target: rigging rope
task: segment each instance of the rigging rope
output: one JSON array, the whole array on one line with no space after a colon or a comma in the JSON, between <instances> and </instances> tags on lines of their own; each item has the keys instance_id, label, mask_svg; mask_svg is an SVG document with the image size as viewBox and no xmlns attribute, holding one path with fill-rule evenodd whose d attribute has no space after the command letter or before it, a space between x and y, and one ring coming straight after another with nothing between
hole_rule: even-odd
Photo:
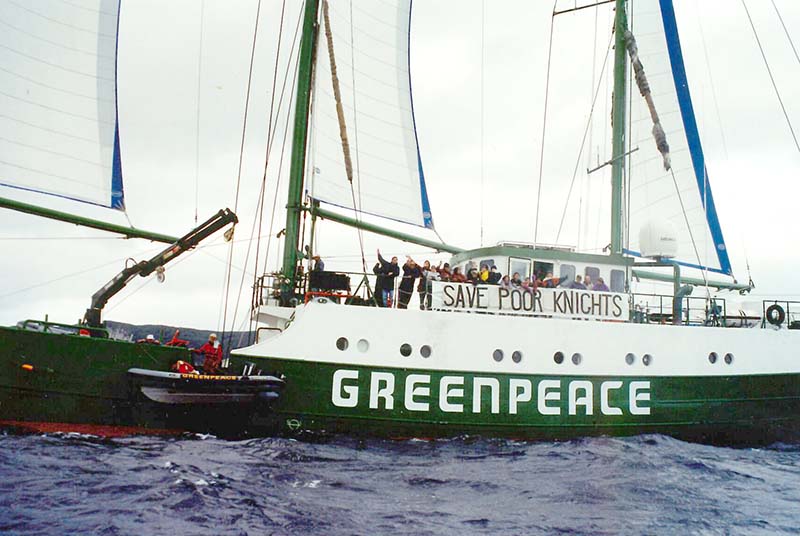
<instances>
[{"instance_id":1,"label":"rigging rope","mask_svg":"<svg viewBox=\"0 0 800 536\"><path fill-rule=\"evenodd\" d=\"M750 13L746 5L745 0L740 0L744 8L762 57L776 95L797 149L800 153L800 144L796 135L774 78L759 37Z\"/></svg>"},{"instance_id":2,"label":"rigging rope","mask_svg":"<svg viewBox=\"0 0 800 536\"><path fill-rule=\"evenodd\" d=\"M670 172L684 218L698 265L703 266L692 230L691 226L688 219L688 215L684 205L674 170L670 168ZM707 270L703 269L701 271L705 285L707 296L710 296L706 271Z\"/></svg>"},{"instance_id":3,"label":"rigging rope","mask_svg":"<svg viewBox=\"0 0 800 536\"><path fill-rule=\"evenodd\" d=\"M125 257L116 259L112 261L90 268L85 269L77 272L73 272L57 278L9 292L4 294L0 294L0 298L5 298L41 287L56 283L60 281L92 272L120 262L128 258L127 254ZM151 252L156 252L158 248L154 248Z\"/></svg>"},{"instance_id":4,"label":"rigging rope","mask_svg":"<svg viewBox=\"0 0 800 536\"><path fill-rule=\"evenodd\" d=\"M480 179L480 244L482 248L484 244L484 214L485 182L485 131L484 127L485 115L484 107L485 103L485 8L485 0L481 0L481 42L480 79Z\"/></svg>"},{"instance_id":5,"label":"rigging rope","mask_svg":"<svg viewBox=\"0 0 800 536\"><path fill-rule=\"evenodd\" d=\"M353 20L353 2L350 0L349 4L350 12L350 22L351 80L354 98L353 99L353 110L354 132L356 168L356 188L358 191L358 204L357 206L355 194L351 184L351 194L353 198L353 203L356 210L356 220L358 221L362 204L361 191L360 161L358 137L359 130L358 125L358 115L357 102L355 98L357 91L356 87L355 66L355 36ZM364 250L363 231L360 227L356 229L359 242L362 264L362 268L365 274L367 270Z\"/></svg>"},{"instance_id":6,"label":"rigging rope","mask_svg":"<svg viewBox=\"0 0 800 536\"><path fill-rule=\"evenodd\" d=\"M534 244L537 242L540 211L541 191L543 172L543 165L545 145L545 138L547 119L551 67L554 24L558 0L554 0L550 26L548 50L548 56L546 72L544 110L543 115L542 136L540 154L539 172L537 188L536 209L534 231Z\"/></svg>"},{"instance_id":7,"label":"rigging rope","mask_svg":"<svg viewBox=\"0 0 800 536\"><path fill-rule=\"evenodd\" d=\"M267 243L264 256L265 264L265 274L269 259L269 255L273 237L278 195L282 180L287 143L282 143L279 158L276 183L272 202L269 232L267 234ZM290 59L287 65L287 70L278 104L278 108L280 111L286 92L286 84L289 79L289 68L292 63L291 59L294 55L298 37L300 33L300 24L303 17L298 17L293 44L289 55ZM291 77L292 83L290 90L289 108L291 108L292 101L297 81L297 72L299 68L299 58L294 65L294 76ZM264 169L264 181L266 181L266 177L269 161L269 156L274 141L275 131L268 145ZM283 140L288 140L288 134L291 121L288 116L284 125ZM312 70L312 87L313 85L313 78L316 72ZM280 250L277 255L280 259ZM313 102L312 104L312 114L313 112Z\"/></svg>"},{"instance_id":8,"label":"rigging rope","mask_svg":"<svg viewBox=\"0 0 800 536\"><path fill-rule=\"evenodd\" d=\"M261 6L261 0L259 0L257 6L252 42L246 91L245 108L244 112L240 148L234 204L234 212L237 212L239 199L243 161L243 157L251 90L253 69ZM223 302L222 336L221 339L224 342L226 334L228 309L232 271L231 267L232 263L234 244L231 239L229 248L228 261L225 277L225 288ZM234 313L234 319L231 323L235 323L235 310Z\"/></svg>"},{"instance_id":9,"label":"rigging rope","mask_svg":"<svg viewBox=\"0 0 800 536\"><path fill-rule=\"evenodd\" d=\"M561 218L555 242L558 243L563 227L571 195L575 182L580 164L581 159L591 124L591 118L592 118L599 93L602 86L603 78L602 74L598 81L591 107L586 127L584 131L579 152L574 169L567 196ZM605 67L610 56L611 46L613 42L613 31L607 47L606 55L601 69L605 74Z\"/></svg>"},{"instance_id":10,"label":"rigging rope","mask_svg":"<svg viewBox=\"0 0 800 536\"><path fill-rule=\"evenodd\" d=\"M599 21L599 5L596 3L593 29L592 50L592 70L589 94L592 98L595 90L597 65L597 40ZM581 250L582 225L584 224L583 212L584 208L584 191L587 195L587 199L590 199L591 185L587 180L589 176L581 175L581 179L578 214L578 229L577 250ZM591 166L593 135L593 115L589 116L589 131L587 144L589 148L586 154L587 168L588 170ZM590 205L587 200L586 207L586 218L588 221Z\"/></svg>"},{"instance_id":11,"label":"rigging rope","mask_svg":"<svg viewBox=\"0 0 800 536\"><path fill-rule=\"evenodd\" d=\"M259 256L261 240L261 232L263 224L264 204L266 197L266 168L271 147L270 138L273 132L273 121L275 120L274 99L271 99L267 130L267 153L265 157L265 166L263 174L257 203L258 217L251 230L251 240L246 251L245 266L249 260L253 236L256 235L256 247L254 257L253 282L252 288L254 293L258 292L257 286L259 269ZM281 6L277 44L275 56L275 66L270 94L274 96L277 83L278 67L283 39L286 4L285 0ZM243 271L234 312L238 312L246 274ZM248 315L250 319L250 326L251 332L254 325L255 319L253 315ZM235 315L231 324L235 326Z\"/></svg>"},{"instance_id":12,"label":"rigging rope","mask_svg":"<svg viewBox=\"0 0 800 536\"><path fill-rule=\"evenodd\" d=\"M782 16L774 0L771 0L772 4L780 22L788 40L795 56L800 64L800 57L789 32L785 24Z\"/></svg>"},{"instance_id":13,"label":"rigging rope","mask_svg":"<svg viewBox=\"0 0 800 536\"><path fill-rule=\"evenodd\" d=\"M697 16L703 49L706 68L711 87L713 100L717 123L719 130L725 159L728 160L729 156L724 128L722 125L722 117L720 113L717 94L718 94L711 69L711 63L709 59L707 46L702 22L703 18L698 14Z\"/></svg>"}]
</instances>

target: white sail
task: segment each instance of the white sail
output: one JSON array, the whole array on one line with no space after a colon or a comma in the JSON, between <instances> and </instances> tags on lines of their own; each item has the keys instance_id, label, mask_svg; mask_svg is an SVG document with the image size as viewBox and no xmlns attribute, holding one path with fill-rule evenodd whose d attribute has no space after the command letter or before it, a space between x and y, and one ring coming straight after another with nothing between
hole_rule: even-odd
<instances>
[{"instance_id":1,"label":"white sail","mask_svg":"<svg viewBox=\"0 0 800 536\"><path fill-rule=\"evenodd\" d=\"M315 69L311 126L309 188L311 197L330 204L420 226L433 227L416 136L409 68L409 52L411 0L400 0L395 2L329 2L333 44L353 167L352 191L346 173L332 80L328 46L322 25L319 34Z\"/></svg>"},{"instance_id":2,"label":"white sail","mask_svg":"<svg viewBox=\"0 0 800 536\"><path fill-rule=\"evenodd\" d=\"M116 101L116 61L119 0L83 0L75 2L0 0L0 186L47 194L118 209L124 209Z\"/></svg>"},{"instance_id":3,"label":"white sail","mask_svg":"<svg viewBox=\"0 0 800 536\"><path fill-rule=\"evenodd\" d=\"M635 86L631 89L630 148L636 150L630 156L629 197L629 254L640 255L639 230L652 221L669 221L676 231L677 245L676 261L684 265L731 275L731 266L714 204L689 89L672 0L632 0L630 4L629 25L638 45L638 52L652 93L652 97L669 146L670 170L656 147L651 114L646 103Z\"/></svg>"}]
</instances>

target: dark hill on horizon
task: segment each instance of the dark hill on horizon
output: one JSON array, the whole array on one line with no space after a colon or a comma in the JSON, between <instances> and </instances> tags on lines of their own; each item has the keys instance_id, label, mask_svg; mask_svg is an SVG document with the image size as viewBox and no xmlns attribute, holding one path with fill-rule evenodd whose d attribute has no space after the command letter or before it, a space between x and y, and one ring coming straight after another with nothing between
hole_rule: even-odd
<instances>
[{"instance_id":1,"label":"dark hill on horizon","mask_svg":"<svg viewBox=\"0 0 800 536\"><path fill-rule=\"evenodd\" d=\"M206 342L211 333L217 333L223 345L224 355L228 355L232 348L237 348L251 344L254 340L254 332L242 331L224 333L224 339L222 333L210 330L204 330L192 328L161 325L136 325L108 320L104 323L113 338L133 341L145 339L150 333L163 344L171 340L176 330L180 330L179 338L190 342L190 348L198 348Z\"/></svg>"}]
</instances>

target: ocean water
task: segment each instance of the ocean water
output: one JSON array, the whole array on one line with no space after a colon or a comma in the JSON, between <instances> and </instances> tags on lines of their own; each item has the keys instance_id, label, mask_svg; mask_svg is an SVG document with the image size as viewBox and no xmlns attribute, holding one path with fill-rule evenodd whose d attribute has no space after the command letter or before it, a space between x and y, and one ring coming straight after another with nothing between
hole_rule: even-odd
<instances>
[{"instance_id":1,"label":"ocean water","mask_svg":"<svg viewBox=\"0 0 800 536\"><path fill-rule=\"evenodd\" d=\"M75 435L0 435L0 534L196 535L329 534L670 534L797 534L800 530L800 445L779 445L757 449L736 449L693 444L658 435L623 438L596 438L562 442L526 442L467 438L431 441L389 441L331 437L302 441L274 437L234 442L200 436L169 438L142 437L111 440Z\"/></svg>"}]
</instances>

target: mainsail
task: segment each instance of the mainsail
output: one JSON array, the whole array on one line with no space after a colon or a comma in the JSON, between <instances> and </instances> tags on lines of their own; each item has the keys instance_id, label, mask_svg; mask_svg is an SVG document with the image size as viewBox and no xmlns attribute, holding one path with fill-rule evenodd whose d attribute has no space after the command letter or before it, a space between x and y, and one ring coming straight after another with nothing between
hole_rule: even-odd
<instances>
[{"instance_id":1,"label":"mainsail","mask_svg":"<svg viewBox=\"0 0 800 536\"><path fill-rule=\"evenodd\" d=\"M653 121L647 104L634 87L631 98L630 147L638 149L630 155L629 205L629 255L640 256L638 231L650 220L669 220L677 233L677 254L674 260L683 265L730 275L732 271L714 203L689 88L672 0L631 0L629 25L638 45L638 54L643 64L654 102L669 148L669 158L662 157L653 138Z\"/></svg>"},{"instance_id":2,"label":"mainsail","mask_svg":"<svg viewBox=\"0 0 800 536\"><path fill-rule=\"evenodd\" d=\"M124 209L116 98L116 70L119 0L83 0L80 5L69 2L24 2L20 0L0 0L0 186L51 195L117 209Z\"/></svg>"},{"instance_id":3,"label":"mainsail","mask_svg":"<svg viewBox=\"0 0 800 536\"><path fill-rule=\"evenodd\" d=\"M315 65L308 178L310 196L319 201L365 213L429 228L433 226L415 128L409 63L411 0L393 2L329 2L333 45L354 173L352 189L346 175L344 159L334 96L328 46L324 34L319 37Z\"/></svg>"}]
</instances>

